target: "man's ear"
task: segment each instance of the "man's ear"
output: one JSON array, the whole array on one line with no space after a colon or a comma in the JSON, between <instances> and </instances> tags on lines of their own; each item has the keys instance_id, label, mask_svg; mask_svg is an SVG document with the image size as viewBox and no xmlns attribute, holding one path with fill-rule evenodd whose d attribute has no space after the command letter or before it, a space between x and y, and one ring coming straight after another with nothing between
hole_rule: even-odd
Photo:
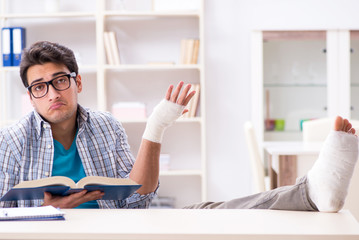
<instances>
[{"instance_id":1,"label":"man's ear","mask_svg":"<svg viewBox=\"0 0 359 240\"><path fill-rule=\"evenodd\" d=\"M78 90L77 91L79 94L82 90L82 84L81 75L77 75L76 78L76 82Z\"/></svg>"}]
</instances>

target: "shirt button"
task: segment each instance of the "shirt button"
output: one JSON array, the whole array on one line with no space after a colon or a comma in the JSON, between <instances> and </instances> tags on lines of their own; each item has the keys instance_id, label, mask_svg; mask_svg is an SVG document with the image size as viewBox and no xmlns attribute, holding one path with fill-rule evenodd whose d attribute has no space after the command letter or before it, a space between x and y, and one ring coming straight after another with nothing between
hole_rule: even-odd
<instances>
[{"instance_id":1,"label":"shirt button","mask_svg":"<svg viewBox=\"0 0 359 240\"><path fill-rule=\"evenodd\" d=\"M45 172L45 176L49 177L48 176L50 175L49 172Z\"/></svg>"},{"instance_id":2,"label":"shirt button","mask_svg":"<svg viewBox=\"0 0 359 240\"><path fill-rule=\"evenodd\" d=\"M53 146L49 144L49 145L46 147L50 149L50 148Z\"/></svg>"}]
</instances>

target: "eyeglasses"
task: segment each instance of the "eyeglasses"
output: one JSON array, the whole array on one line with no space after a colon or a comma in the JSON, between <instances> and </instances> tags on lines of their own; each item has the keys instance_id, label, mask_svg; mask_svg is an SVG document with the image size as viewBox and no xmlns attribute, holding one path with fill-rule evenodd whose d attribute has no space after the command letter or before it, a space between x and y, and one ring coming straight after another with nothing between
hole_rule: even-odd
<instances>
[{"instance_id":1,"label":"eyeglasses","mask_svg":"<svg viewBox=\"0 0 359 240\"><path fill-rule=\"evenodd\" d=\"M53 86L54 89L58 91L63 91L69 89L71 85L71 77L75 78L77 73L73 72L72 73L59 76L58 76L53 79L49 81L45 82L36 83L28 87L27 88L34 98L41 98L45 96L48 92L49 88L49 85Z\"/></svg>"}]
</instances>

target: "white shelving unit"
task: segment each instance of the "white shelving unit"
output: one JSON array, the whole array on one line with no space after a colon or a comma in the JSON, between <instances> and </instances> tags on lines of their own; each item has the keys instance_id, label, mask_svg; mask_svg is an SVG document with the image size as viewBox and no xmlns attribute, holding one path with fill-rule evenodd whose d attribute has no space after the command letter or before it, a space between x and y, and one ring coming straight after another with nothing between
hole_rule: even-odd
<instances>
[{"instance_id":1,"label":"white shelving unit","mask_svg":"<svg viewBox=\"0 0 359 240\"><path fill-rule=\"evenodd\" d=\"M252 36L252 120L255 124L257 130L258 138L261 142L266 141L284 141L293 140L300 141L302 137L300 126L300 120L314 118L333 117L339 115L351 119L351 90L350 65L350 31L338 29L329 30L328 29L305 31L301 30L265 31L253 31ZM285 118L285 127L283 131L267 131L264 126L264 121L267 116L267 106L269 106L270 118ZM270 91L270 101L268 101L266 91Z\"/></svg>"},{"instance_id":2,"label":"white shelving unit","mask_svg":"<svg viewBox=\"0 0 359 240\"><path fill-rule=\"evenodd\" d=\"M170 84L176 85L181 80L187 83L196 83L201 85L199 110L196 117L180 119L166 131L162 148L162 152L170 155L170 171L161 171L159 196L171 197L176 199L175 207L182 207L188 204L206 200L207 191L206 180L205 104L204 51L204 30L203 7L204 1L200 0L200 9L193 11L165 11L157 12L150 9L142 10L140 6L151 6L151 0L133 1L123 1L131 5L131 10L119 10L114 8L116 1L107 0L53 1L58 7L57 11L49 12L38 6L43 6L45 0L38 0L29 2L25 0L0 0L0 27L15 26L21 26L26 28L27 46L38 40L47 40L66 45L74 51L79 63L79 72L82 76L84 87L83 91L79 96L79 101L83 106L103 111L111 111L112 104L121 101L140 101L146 104L147 116L152 112L153 108L163 97ZM23 114L19 108L22 104L21 99L22 95L26 93L19 76L19 67L0 67L0 127L9 124L20 118ZM199 60L198 64L184 65L178 63L180 52L180 40L186 38L200 38ZM121 59L121 65L108 65L106 61L103 36L104 31L115 31ZM125 127L133 153L136 155L147 120L120 120ZM148 65L149 61L172 61L175 65Z\"/></svg>"}]
</instances>

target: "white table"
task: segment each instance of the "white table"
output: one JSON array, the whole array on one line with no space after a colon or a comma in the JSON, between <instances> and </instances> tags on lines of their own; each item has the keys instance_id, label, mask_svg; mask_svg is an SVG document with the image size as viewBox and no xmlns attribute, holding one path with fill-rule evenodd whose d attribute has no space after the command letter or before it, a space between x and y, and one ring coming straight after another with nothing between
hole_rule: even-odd
<instances>
[{"instance_id":1,"label":"white table","mask_svg":"<svg viewBox=\"0 0 359 240\"><path fill-rule=\"evenodd\" d=\"M81 210L71 209L66 211L66 221L38 221L0 222L0 239L104 239L140 239L155 240L204 239L208 240L215 239L223 240L230 239L275 240L329 239L338 240L359 239L359 224L347 210L339 213L301 212L272 210L194 210L180 209L166 210L162 209L136 210L119 209L115 210L95 210L85 209Z\"/></svg>"},{"instance_id":2,"label":"white table","mask_svg":"<svg viewBox=\"0 0 359 240\"><path fill-rule=\"evenodd\" d=\"M270 185L271 189L281 186L289 185L293 185L295 181L298 176L298 168L297 170L298 162L298 158L305 156L312 156L314 160L318 155L322 146L321 142L306 143L302 142L265 142L263 146L266 151L269 155L269 160L268 167L269 165Z\"/></svg>"}]
</instances>

